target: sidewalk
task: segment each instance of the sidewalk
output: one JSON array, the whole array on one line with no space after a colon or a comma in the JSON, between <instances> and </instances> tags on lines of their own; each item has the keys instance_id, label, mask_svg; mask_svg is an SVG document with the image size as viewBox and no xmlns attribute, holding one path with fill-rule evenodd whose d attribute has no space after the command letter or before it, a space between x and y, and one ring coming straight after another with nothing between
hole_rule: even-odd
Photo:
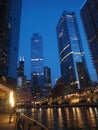
<instances>
[{"instance_id":1,"label":"sidewalk","mask_svg":"<svg viewBox=\"0 0 98 130\"><path fill-rule=\"evenodd\" d=\"M15 115L12 115L10 124L9 121L9 114L0 114L0 130L16 130L15 121L15 117L16 119Z\"/></svg>"}]
</instances>

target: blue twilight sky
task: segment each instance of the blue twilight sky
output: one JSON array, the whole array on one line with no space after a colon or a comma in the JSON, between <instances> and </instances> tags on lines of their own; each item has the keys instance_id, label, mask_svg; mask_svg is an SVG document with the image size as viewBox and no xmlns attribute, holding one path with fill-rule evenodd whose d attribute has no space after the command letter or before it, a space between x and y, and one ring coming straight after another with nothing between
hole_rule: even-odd
<instances>
[{"instance_id":1,"label":"blue twilight sky","mask_svg":"<svg viewBox=\"0 0 98 130\"><path fill-rule=\"evenodd\" d=\"M75 11L77 19L80 32L81 38L85 51L88 65L89 69L89 73L91 74L91 79L96 80L95 71L91 68L93 68L91 62L89 55L88 49L83 28L83 27L80 16L80 9L84 3L86 1L84 0L23 0L22 10L21 19L20 38L19 53L19 57L22 56L24 56L25 62L25 74L29 80L31 72L30 69L31 69L30 62L30 54L31 48L30 50L31 42L31 38L33 34L34 33L38 33L43 36L44 62L44 66L47 66L51 68L52 85L56 84L55 83L55 80L61 76L60 72L60 68L58 51L57 42L56 31L56 27L59 20L64 10L69 11Z\"/></svg>"}]
</instances>

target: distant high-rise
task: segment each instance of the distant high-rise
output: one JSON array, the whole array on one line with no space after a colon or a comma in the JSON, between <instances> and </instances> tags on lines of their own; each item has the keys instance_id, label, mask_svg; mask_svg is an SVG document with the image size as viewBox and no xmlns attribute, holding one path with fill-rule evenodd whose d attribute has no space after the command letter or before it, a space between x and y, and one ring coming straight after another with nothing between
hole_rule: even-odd
<instances>
[{"instance_id":1,"label":"distant high-rise","mask_svg":"<svg viewBox=\"0 0 98 130\"><path fill-rule=\"evenodd\" d=\"M44 91L45 89L44 93L45 97L49 98L51 95L52 86L51 81L51 71L49 67L44 67Z\"/></svg>"},{"instance_id":2,"label":"distant high-rise","mask_svg":"<svg viewBox=\"0 0 98 130\"><path fill-rule=\"evenodd\" d=\"M17 69L17 87L26 87L26 76L24 74L24 58L20 58L19 65L19 67Z\"/></svg>"},{"instance_id":3,"label":"distant high-rise","mask_svg":"<svg viewBox=\"0 0 98 130\"><path fill-rule=\"evenodd\" d=\"M20 77L24 76L24 58L21 58L20 56L19 66L17 70L18 77Z\"/></svg>"},{"instance_id":4,"label":"distant high-rise","mask_svg":"<svg viewBox=\"0 0 98 130\"><path fill-rule=\"evenodd\" d=\"M31 83L33 87L43 87L43 45L42 36L37 33L34 33L32 38L31 39Z\"/></svg>"},{"instance_id":5,"label":"distant high-rise","mask_svg":"<svg viewBox=\"0 0 98 130\"><path fill-rule=\"evenodd\" d=\"M81 13L80 11L81 16L85 31L88 43L89 48L91 53L92 59L93 60L95 69L96 69L97 75L98 77L98 0L87 0L86 2L81 9Z\"/></svg>"},{"instance_id":6,"label":"distant high-rise","mask_svg":"<svg viewBox=\"0 0 98 130\"><path fill-rule=\"evenodd\" d=\"M58 48L59 50L60 60L61 74L64 81L64 84L67 86L71 86L79 89L83 88L88 87L88 80L86 74L86 70L84 66L85 66L84 59L84 54L81 41L78 27L75 14L74 12L70 12L64 11L61 17L59 22L58 23L56 30L57 30ZM79 66L83 68L81 69L79 69Z\"/></svg>"},{"instance_id":7,"label":"distant high-rise","mask_svg":"<svg viewBox=\"0 0 98 130\"><path fill-rule=\"evenodd\" d=\"M7 77L11 78L16 79L17 75L17 69L18 55L19 39L20 22L21 9L22 1L23 0L0 0L0 77L4 76Z\"/></svg>"},{"instance_id":8,"label":"distant high-rise","mask_svg":"<svg viewBox=\"0 0 98 130\"><path fill-rule=\"evenodd\" d=\"M44 86L45 88L49 88L50 89L52 87L51 82L51 71L49 67L44 67Z\"/></svg>"},{"instance_id":9,"label":"distant high-rise","mask_svg":"<svg viewBox=\"0 0 98 130\"><path fill-rule=\"evenodd\" d=\"M17 69L17 82L16 97L16 102L17 100L16 105L17 103L21 103L21 102L25 104L28 103L30 103L32 98L31 91L30 87L31 87L30 81L26 79L26 76L24 74L24 58L20 57L19 65Z\"/></svg>"}]
</instances>

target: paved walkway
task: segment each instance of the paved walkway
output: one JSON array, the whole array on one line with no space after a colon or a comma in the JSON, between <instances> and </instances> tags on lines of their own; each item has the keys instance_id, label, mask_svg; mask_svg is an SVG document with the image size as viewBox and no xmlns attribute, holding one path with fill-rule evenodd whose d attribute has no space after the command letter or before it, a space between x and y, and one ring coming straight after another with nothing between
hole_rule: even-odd
<instances>
[{"instance_id":1,"label":"paved walkway","mask_svg":"<svg viewBox=\"0 0 98 130\"><path fill-rule=\"evenodd\" d=\"M9 115L9 114L0 114L0 130L16 130L15 121L15 117L16 119L15 115L11 115L13 116L10 118L11 119L9 124Z\"/></svg>"}]
</instances>

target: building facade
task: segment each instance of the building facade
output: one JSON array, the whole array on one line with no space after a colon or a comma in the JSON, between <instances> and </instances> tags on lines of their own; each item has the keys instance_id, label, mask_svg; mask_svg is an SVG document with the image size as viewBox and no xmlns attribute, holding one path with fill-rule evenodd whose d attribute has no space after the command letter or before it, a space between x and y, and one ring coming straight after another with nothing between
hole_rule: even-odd
<instances>
[{"instance_id":1,"label":"building facade","mask_svg":"<svg viewBox=\"0 0 98 130\"><path fill-rule=\"evenodd\" d=\"M74 88L79 89L83 88L88 87L88 82L84 82L89 78L86 75L86 71L84 63L84 54L81 41L78 27L75 14L74 12L70 12L64 11L59 21L56 29L57 33L58 45L60 60L61 74L64 81L65 86L69 86L74 87ZM79 71L79 67L77 67L81 64L83 69ZM84 71L84 73L81 72Z\"/></svg>"},{"instance_id":2,"label":"building facade","mask_svg":"<svg viewBox=\"0 0 98 130\"><path fill-rule=\"evenodd\" d=\"M81 16L84 27L84 28L86 35L88 44L91 54L92 59L94 64L95 70L96 68L97 78L98 76L98 0L87 0L83 6L80 11Z\"/></svg>"},{"instance_id":3,"label":"building facade","mask_svg":"<svg viewBox=\"0 0 98 130\"><path fill-rule=\"evenodd\" d=\"M23 76L24 76L24 58L20 57L19 66L17 70L18 73L18 77Z\"/></svg>"},{"instance_id":4,"label":"building facade","mask_svg":"<svg viewBox=\"0 0 98 130\"><path fill-rule=\"evenodd\" d=\"M44 80L43 79L44 72L43 71L43 65L44 67L43 62L43 45L42 36L37 33L34 33L32 38L31 39L31 83L33 87L39 87L39 88L43 87Z\"/></svg>"},{"instance_id":5,"label":"building facade","mask_svg":"<svg viewBox=\"0 0 98 130\"><path fill-rule=\"evenodd\" d=\"M20 87L25 88L26 86L26 76L24 74L24 58L20 58L19 65L19 67L17 69L17 87L19 87L22 88Z\"/></svg>"},{"instance_id":6,"label":"building facade","mask_svg":"<svg viewBox=\"0 0 98 130\"><path fill-rule=\"evenodd\" d=\"M52 87L51 80L51 71L49 67L44 67L44 87L47 88L51 88Z\"/></svg>"},{"instance_id":7,"label":"building facade","mask_svg":"<svg viewBox=\"0 0 98 130\"><path fill-rule=\"evenodd\" d=\"M16 106L19 105L19 106L24 105L29 105L30 104L32 99L31 88L31 84L30 80L27 80L26 76L24 74L24 65L25 61L24 63L24 58L20 57L19 65L17 69L17 82L16 97Z\"/></svg>"},{"instance_id":8,"label":"building facade","mask_svg":"<svg viewBox=\"0 0 98 130\"><path fill-rule=\"evenodd\" d=\"M51 79L51 69L48 67L44 67L44 93L45 97L50 97L51 95L52 86Z\"/></svg>"},{"instance_id":9,"label":"building facade","mask_svg":"<svg viewBox=\"0 0 98 130\"><path fill-rule=\"evenodd\" d=\"M22 0L18 0L14 1L13 0L9 0L3 1L5 0L0 0L0 77L4 76L8 78L16 79L17 75L17 69L18 55L19 39L20 22L21 10Z\"/></svg>"}]
</instances>

